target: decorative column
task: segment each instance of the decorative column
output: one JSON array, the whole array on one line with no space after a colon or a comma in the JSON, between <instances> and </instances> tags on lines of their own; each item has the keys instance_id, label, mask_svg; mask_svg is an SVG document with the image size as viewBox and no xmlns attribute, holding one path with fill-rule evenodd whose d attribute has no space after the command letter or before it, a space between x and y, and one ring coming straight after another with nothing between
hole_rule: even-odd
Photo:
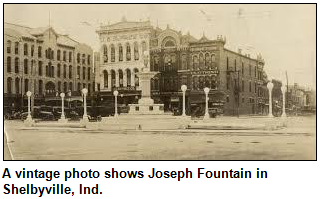
<instances>
[{"instance_id":1,"label":"decorative column","mask_svg":"<svg viewBox=\"0 0 321 199\"><path fill-rule=\"evenodd\" d=\"M135 87L135 74L134 70L135 69L131 70L131 86L134 87Z\"/></svg>"},{"instance_id":2,"label":"decorative column","mask_svg":"<svg viewBox=\"0 0 321 199\"><path fill-rule=\"evenodd\" d=\"M67 122L66 117L65 119L64 106L64 99L65 95L66 94L62 93L60 95L62 102L62 107L61 118L57 121L62 122Z\"/></svg>"},{"instance_id":3,"label":"decorative column","mask_svg":"<svg viewBox=\"0 0 321 199\"><path fill-rule=\"evenodd\" d=\"M185 117L186 116L185 109L185 93L187 89L187 86L186 85L182 85L181 88L181 89L183 93L183 103L182 112L182 116Z\"/></svg>"},{"instance_id":4,"label":"decorative column","mask_svg":"<svg viewBox=\"0 0 321 199\"><path fill-rule=\"evenodd\" d=\"M131 51L130 50L131 54L131 61L135 61L135 59L134 52L135 54L134 49L134 43L130 43Z\"/></svg>"},{"instance_id":5,"label":"decorative column","mask_svg":"<svg viewBox=\"0 0 321 199\"><path fill-rule=\"evenodd\" d=\"M204 88L205 96L205 114L203 119L209 119L208 106L208 94L210 90L208 87L206 87Z\"/></svg>"},{"instance_id":6,"label":"decorative column","mask_svg":"<svg viewBox=\"0 0 321 199\"><path fill-rule=\"evenodd\" d=\"M272 82L268 82L267 86L269 93L269 113L268 117L272 117L271 118L273 117L272 110L272 92L273 86L274 86Z\"/></svg>"},{"instance_id":7,"label":"decorative column","mask_svg":"<svg viewBox=\"0 0 321 199\"><path fill-rule=\"evenodd\" d=\"M123 73L123 86L126 87L127 87L127 70L124 70Z\"/></svg>"},{"instance_id":8,"label":"decorative column","mask_svg":"<svg viewBox=\"0 0 321 199\"><path fill-rule=\"evenodd\" d=\"M285 106L285 100L286 88L283 84L281 88L281 89L283 96L283 106L282 113L281 117L286 117Z\"/></svg>"},{"instance_id":9,"label":"decorative column","mask_svg":"<svg viewBox=\"0 0 321 199\"><path fill-rule=\"evenodd\" d=\"M108 71L108 89L110 92L112 88L111 84L111 80L112 76L111 75L111 71Z\"/></svg>"},{"instance_id":10,"label":"decorative column","mask_svg":"<svg viewBox=\"0 0 321 199\"><path fill-rule=\"evenodd\" d=\"M117 100L118 92L116 89L113 93L115 97L115 112L114 117L118 117L117 104Z\"/></svg>"},{"instance_id":11,"label":"decorative column","mask_svg":"<svg viewBox=\"0 0 321 199\"><path fill-rule=\"evenodd\" d=\"M86 96L88 92L89 91L85 88L82 89L83 96L83 100L84 100L83 104L84 108L83 120L84 122L88 122L89 120L88 121L87 109L86 100Z\"/></svg>"},{"instance_id":12,"label":"decorative column","mask_svg":"<svg viewBox=\"0 0 321 199\"><path fill-rule=\"evenodd\" d=\"M116 78L115 76L116 80L115 78L116 83L115 84L116 88L118 88L120 84L119 83L119 71L117 70L116 69L115 74Z\"/></svg>"}]
</instances>

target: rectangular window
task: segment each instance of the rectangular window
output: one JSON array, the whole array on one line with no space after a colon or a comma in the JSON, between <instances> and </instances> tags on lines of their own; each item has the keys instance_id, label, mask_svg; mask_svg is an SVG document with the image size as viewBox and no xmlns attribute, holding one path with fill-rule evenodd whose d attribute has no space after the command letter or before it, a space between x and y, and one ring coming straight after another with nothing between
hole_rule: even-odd
<instances>
[{"instance_id":1,"label":"rectangular window","mask_svg":"<svg viewBox=\"0 0 321 199\"><path fill-rule=\"evenodd\" d=\"M249 65L249 76L251 76L251 73L252 67L253 66Z\"/></svg>"},{"instance_id":2,"label":"rectangular window","mask_svg":"<svg viewBox=\"0 0 321 199\"><path fill-rule=\"evenodd\" d=\"M251 82L249 82L249 92L252 92L251 86Z\"/></svg>"},{"instance_id":3,"label":"rectangular window","mask_svg":"<svg viewBox=\"0 0 321 199\"><path fill-rule=\"evenodd\" d=\"M242 61L242 75L244 75L244 63Z\"/></svg>"}]
</instances>

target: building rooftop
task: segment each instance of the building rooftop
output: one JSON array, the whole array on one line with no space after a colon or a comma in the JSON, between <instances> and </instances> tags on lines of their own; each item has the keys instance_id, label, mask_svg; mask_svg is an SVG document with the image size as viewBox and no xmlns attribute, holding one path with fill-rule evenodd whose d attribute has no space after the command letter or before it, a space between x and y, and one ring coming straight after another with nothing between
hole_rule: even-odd
<instances>
[{"instance_id":1,"label":"building rooftop","mask_svg":"<svg viewBox=\"0 0 321 199\"><path fill-rule=\"evenodd\" d=\"M57 43L63 45L67 46L74 47L79 44L79 42L74 40L67 35L57 34L53 28L48 26L46 27L31 28L29 27L11 23L4 22L4 30L5 34L15 37L20 38L22 37L31 39L35 40L39 39L39 36L41 36L49 29L50 29L56 34L57 38Z\"/></svg>"}]
</instances>

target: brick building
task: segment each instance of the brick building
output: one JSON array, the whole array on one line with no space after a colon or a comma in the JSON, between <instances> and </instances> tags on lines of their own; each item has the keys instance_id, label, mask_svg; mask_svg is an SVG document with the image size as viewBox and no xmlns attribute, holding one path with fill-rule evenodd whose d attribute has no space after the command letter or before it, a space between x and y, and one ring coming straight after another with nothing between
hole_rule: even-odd
<instances>
[{"instance_id":1,"label":"brick building","mask_svg":"<svg viewBox=\"0 0 321 199\"><path fill-rule=\"evenodd\" d=\"M56 32L52 27L32 28L15 24L8 23L4 23L4 91L4 106L9 107L20 108L27 105L26 91L32 91L32 105L42 105L48 100L54 98L59 99L59 92L69 93L73 96L80 96L80 90L86 87L92 93L94 86L93 65L92 61L93 57L93 51L88 45L80 43L72 39L67 35L62 35Z\"/></svg>"},{"instance_id":2,"label":"brick building","mask_svg":"<svg viewBox=\"0 0 321 199\"><path fill-rule=\"evenodd\" d=\"M168 26L164 29L151 26L149 21L137 22L130 22L123 18L121 22L106 26L102 26L97 32L99 35L101 43L100 58L100 94L104 95L108 98L112 98L112 90L119 90L125 99L124 104L133 103L140 97L139 81L135 74L144 66L142 58L142 54L145 50L150 58L148 65L151 71L155 71L160 72L151 80L151 96L156 103L163 103L165 111L181 110L182 102L182 93L180 89L181 85L185 84L188 88L186 95L187 113L194 115L201 114L204 110L205 102L204 87L208 87L211 89L209 95L209 107L215 111L220 111L227 115L248 114L263 114L266 104L266 75L264 71L264 60L260 54L256 58L252 58L247 54L242 54L241 50L235 52L225 48L226 39L219 35L216 39L208 39L204 34L199 40L188 33L184 34L180 31L173 30ZM133 99L129 96L135 96Z\"/></svg>"}]
</instances>

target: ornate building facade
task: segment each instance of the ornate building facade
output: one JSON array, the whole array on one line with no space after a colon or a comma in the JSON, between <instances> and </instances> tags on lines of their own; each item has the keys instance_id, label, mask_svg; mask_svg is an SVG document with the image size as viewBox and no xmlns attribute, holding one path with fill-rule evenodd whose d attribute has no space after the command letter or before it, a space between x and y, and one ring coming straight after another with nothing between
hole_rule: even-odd
<instances>
[{"instance_id":1,"label":"ornate building facade","mask_svg":"<svg viewBox=\"0 0 321 199\"><path fill-rule=\"evenodd\" d=\"M156 103L163 103L165 111L170 111L181 110L182 102L182 93L180 88L184 83L188 89L186 95L187 109L187 113L193 115L200 115L204 112L205 100L205 95L203 89L208 86L211 89L209 95L209 106L212 111L223 113L227 115L246 114L255 114L262 113L265 105L264 74L264 61L260 55L255 59L240 52L234 52L225 48L226 39L220 36L212 40L208 39L204 34L202 38L197 39L188 33L184 34L167 26L166 29L155 28L151 26L149 21L141 22L128 22L125 18L120 22L112 25L104 26L96 32L99 34L101 43L100 58L100 94L108 96L112 98L112 91L116 90L120 91L123 99L131 95L136 96L123 101L124 104L133 103L140 97L139 81L135 73L139 71L144 65L142 58L142 54L146 51L149 56L149 66L151 71L160 72L151 80L151 96Z\"/></svg>"},{"instance_id":2,"label":"ornate building facade","mask_svg":"<svg viewBox=\"0 0 321 199\"><path fill-rule=\"evenodd\" d=\"M80 43L72 39L67 35L58 34L52 27L32 28L15 24L4 23L4 55L5 59L4 64L4 102L5 106L14 107L26 106L27 102L26 91L32 91L32 104L39 105L49 98L59 98L59 92L69 92L73 95L80 95L81 88L87 88L91 94L94 88L93 63L93 51L88 45Z\"/></svg>"}]
</instances>

